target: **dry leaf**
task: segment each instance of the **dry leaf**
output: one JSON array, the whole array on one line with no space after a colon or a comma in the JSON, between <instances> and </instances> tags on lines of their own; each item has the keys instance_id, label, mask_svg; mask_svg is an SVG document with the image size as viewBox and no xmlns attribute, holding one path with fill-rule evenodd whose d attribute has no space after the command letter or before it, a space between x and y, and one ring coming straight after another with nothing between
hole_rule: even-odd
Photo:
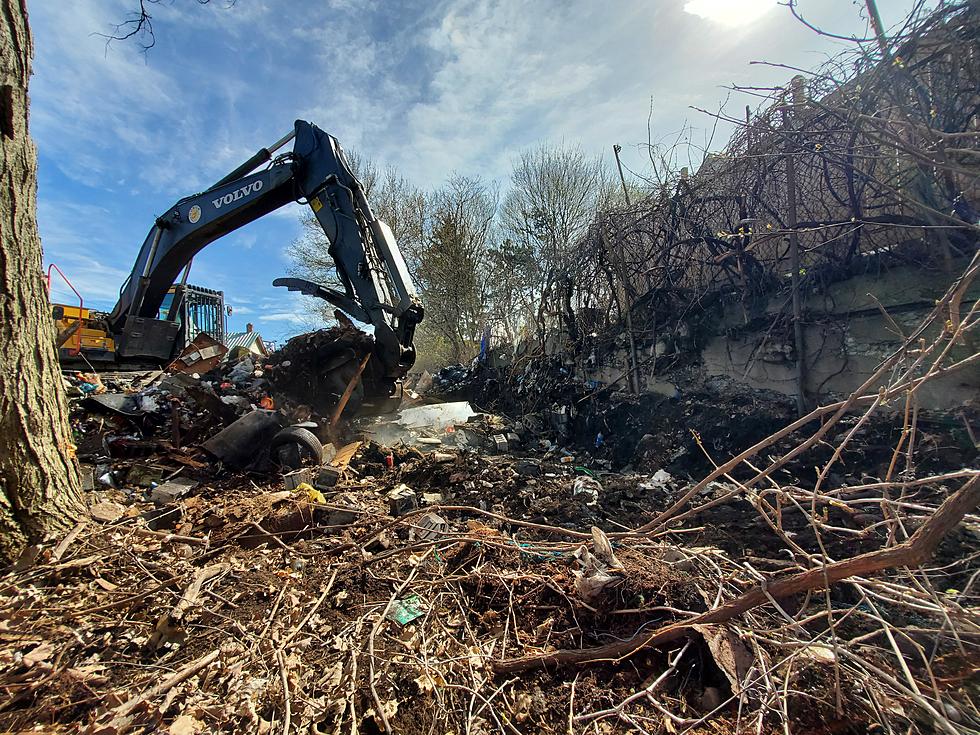
<instances>
[{"instance_id":1,"label":"dry leaf","mask_svg":"<svg viewBox=\"0 0 980 735\"><path fill-rule=\"evenodd\" d=\"M446 682L442 675L436 671L423 671L420 675L413 680L418 685L419 689L422 693L430 693L434 691L435 687L446 687Z\"/></svg>"},{"instance_id":2,"label":"dry leaf","mask_svg":"<svg viewBox=\"0 0 980 735\"><path fill-rule=\"evenodd\" d=\"M333 688L339 687L342 681L343 675L343 666L341 662L336 662L331 668L324 672L322 679L322 682L327 686Z\"/></svg>"},{"instance_id":3,"label":"dry leaf","mask_svg":"<svg viewBox=\"0 0 980 735\"><path fill-rule=\"evenodd\" d=\"M487 537L496 537L501 535L499 531L480 522L475 520L468 520L467 523L468 530L475 535Z\"/></svg>"},{"instance_id":4,"label":"dry leaf","mask_svg":"<svg viewBox=\"0 0 980 735\"><path fill-rule=\"evenodd\" d=\"M529 693L525 691L520 691L514 698L513 712L514 718L517 722L525 722L530 715L530 711L533 701Z\"/></svg>"},{"instance_id":5,"label":"dry leaf","mask_svg":"<svg viewBox=\"0 0 980 735\"><path fill-rule=\"evenodd\" d=\"M385 716L389 721L394 717L398 710L398 704L397 700L390 700L382 704L383 711ZM381 722L381 718L372 706L364 714L364 719L372 719L379 723Z\"/></svg>"},{"instance_id":6,"label":"dry leaf","mask_svg":"<svg viewBox=\"0 0 980 735\"><path fill-rule=\"evenodd\" d=\"M196 735L203 730L205 724L190 715L179 715L170 726L168 730L168 735Z\"/></svg>"},{"instance_id":7,"label":"dry leaf","mask_svg":"<svg viewBox=\"0 0 980 735\"><path fill-rule=\"evenodd\" d=\"M47 660L51 657L55 650L55 645L50 642L43 642L27 654L23 655L22 663L29 668Z\"/></svg>"},{"instance_id":8,"label":"dry leaf","mask_svg":"<svg viewBox=\"0 0 980 735\"><path fill-rule=\"evenodd\" d=\"M801 651L803 656L817 662L831 664L835 662L836 658L834 651L830 647L821 645L807 645Z\"/></svg>"},{"instance_id":9,"label":"dry leaf","mask_svg":"<svg viewBox=\"0 0 980 735\"><path fill-rule=\"evenodd\" d=\"M93 672L92 666L84 666L77 668L73 667L63 670L62 675L72 680L85 683L91 686L101 686L107 684L110 680L105 676ZM104 667L98 666L97 669L103 669Z\"/></svg>"},{"instance_id":10,"label":"dry leaf","mask_svg":"<svg viewBox=\"0 0 980 735\"><path fill-rule=\"evenodd\" d=\"M611 543L605 533L597 527L593 526L591 532L593 539L595 551L595 557L607 565L609 571L622 571L622 565L615 555Z\"/></svg>"},{"instance_id":11,"label":"dry leaf","mask_svg":"<svg viewBox=\"0 0 980 735\"><path fill-rule=\"evenodd\" d=\"M157 650L169 643L174 643L181 646L186 640L188 634L179 627L174 625L169 613L163 613L158 620L154 631L148 639L146 645L149 649Z\"/></svg>"},{"instance_id":12,"label":"dry leaf","mask_svg":"<svg viewBox=\"0 0 980 735\"><path fill-rule=\"evenodd\" d=\"M705 639L716 663L728 679L735 694L740 693L741 685L754 662L754 657L746 645L735 632L723 626L705 625L695 625L694 627Z\"/></svg>"}]
</instances>

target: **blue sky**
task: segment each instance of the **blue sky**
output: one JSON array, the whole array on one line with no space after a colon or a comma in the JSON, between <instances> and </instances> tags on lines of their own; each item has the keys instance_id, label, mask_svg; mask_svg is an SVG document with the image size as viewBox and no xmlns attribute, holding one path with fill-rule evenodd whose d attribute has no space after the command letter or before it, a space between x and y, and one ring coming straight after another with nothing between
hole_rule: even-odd
<instances>
[{"instance_id":1,"label":"blue sky","mask_svg":"<svg viewBox=\"0 0 980 735\"><path fill-rule=\"evenodd\" d=\"M523 149L548 140L579 144L588 152L611 157L611 144L620 142L627 167L643 172L648 114L655 138L676 133L687 122L704 131L712 122L689 107L717 108L730 84L783 84L792 72L748 62L763 59L810 69L840 46L805 29L773 0L460 0L352 1L238 0L232 8L222 1L167 0L151 7L157 44L145 54L135 41L106 43L100 35L130 16L139 0L28 0L36 47L30 124L39 150L38 217L47 263L59 264L93 307L109 310L154 219L178 198L201 190L290 129L295 118L309 119L382 166L392 165L421 187L436 186L453 172L506 182L512 161ZM316 327L301 297L270 286L290 266L283 251L299 233L300 205L291 205L210 245L195 259L190 281L223 290L234 311L229 328L240 331L249 320L268 338L278 339ZM834 32L865 34L864 1L798 0L804 16ZM887 24L897 21L909 1L878 0ZM752 100L731 98L733 112ZM70 300L64 289L56 288L53 298Z\"/></svg>"}]
</instances>

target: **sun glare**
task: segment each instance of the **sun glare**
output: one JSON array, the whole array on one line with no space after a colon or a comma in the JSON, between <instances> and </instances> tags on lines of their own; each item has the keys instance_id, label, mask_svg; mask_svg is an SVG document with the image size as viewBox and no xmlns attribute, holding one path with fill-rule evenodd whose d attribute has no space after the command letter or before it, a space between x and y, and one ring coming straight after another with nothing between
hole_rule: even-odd
<instances>
[{"instance_id":1,"label":"sun glare","mask_svg":"<svg viewBox=\"0 0 980 735\"><path fill-rule=\"evenodd\" d=\"M747 25L759 19L777 5L777 0L687 0L684 5L684 11L699 17L731 27Z\"/></svg>"}]
</instances>

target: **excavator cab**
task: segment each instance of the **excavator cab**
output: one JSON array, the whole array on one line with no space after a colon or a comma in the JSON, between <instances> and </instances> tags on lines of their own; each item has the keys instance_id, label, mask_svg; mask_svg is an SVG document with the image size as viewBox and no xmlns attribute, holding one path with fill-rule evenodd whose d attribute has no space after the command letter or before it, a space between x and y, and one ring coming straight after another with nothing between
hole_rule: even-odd
<instances>
[{"instance_id":1,"label":"excavator cab","mask_svg":"<svg viewBox=\"0 0 980 735\"><path fill-rule=\"evenodd\" d=\"M205 332L218 342L223 343L225 339L225 306L222 291L187 284L176 284L170 287L161 304L158 314L158 320L175 321L179 324L176 340L178 352L184 348L201 333Z\"/></svg>"},{"instance_id":2,"label":"excavator cab","mask_svg":"<svg viewBox=\"0 0 980 735\"><path fill-rule=\"evenodd\" d=\"M169 363L174 352L178 353L203 331L221 343L225 337L225 305L222 291L186 284L174 284L168 290L162 302L156 319L144 320L154 325L153 332L161 337L157 342L157 360ZM116 363L122 353L117 340L106 325L107 314L83 306L81 299L79 305L51 303L52 315L56 329L59 360L64 364L83 363ZM146 344L144 337L138 330L135 336Z\"/></svg>"},{"instance_id":3,"label":"excavator cab","mask_svg":"<svg viewBox=\"0 0 980 735\"><path fill-rule=\"evenodd\" d=\"M103 362L115 360L115 344L112 337L99 323L97 313L87 308L62 304L52 304L52 313L57 332L59 359L63 361L70 361L82 355L91 362Z\"/></svg>"}]
</instances>

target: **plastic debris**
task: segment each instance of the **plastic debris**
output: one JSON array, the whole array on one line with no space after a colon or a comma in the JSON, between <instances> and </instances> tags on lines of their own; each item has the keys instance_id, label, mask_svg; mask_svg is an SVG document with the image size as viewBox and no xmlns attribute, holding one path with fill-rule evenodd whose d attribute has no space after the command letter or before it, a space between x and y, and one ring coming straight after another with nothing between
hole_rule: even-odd
<instances>
[{"instance_id":1,"label":"plastic debris","mask_svg":"<svg viewBox=\"0 0 980 735\"><path fill-rule=\"evenodd\" d=\"M298 490L303 486L312 488L313 479L309 468L303 468L283 474L284 490Z\"/></svg>"},{"instance_id":2,"label":"plastic debris","mask_svg":"<svg viewBox=\"0 0 980 735\"><path fill-rule=\"evenodd\" d=\"M572 485L572 497L581 501L588 505L593 505L597 504L599 496L603 489L601 483L597 480L588 476L581 476L576 477Z\"/></svg>"},{"instance_id":3,"label":"plastic debris","mask_svg":"<svg viewBox=\"0 0 980 735\"><path fill-rule=\"evenodd\" d=\"M390 512L394 516L399 516L410 512L418 507L418 500L414 491L404 483L392 489L388 494Z\"/></svg>"},{"instance_id":4,"label":"plastic debris","mask_svg":"<svg viewBox=\"0 0 980 735\"><path fill-rule=\"evenodd\" d=\"M430 512L423 515L414 523L409 535L412 540L423 541L428 541L436 539L448 532L449 528L449 523L441 516L434 512Z\"/></svg>"},{"instance_id":5,"label":"plastic debris","mask_svg":"<svg viewBox=\"0 0 980 735\"><path fill-rule=\"evenodd\" d=\"M389 608L386 617L390 621L398 623L403 626L408 624L425 614L425 609L418 595L412 595L406 598L394 601Z\"/></svg>"},{"instance_id":6,"label":"plastic debris","mask_svg":"<svg viewBox=\"0 0 980 735\"><path fill-rule=\"evenodd\" d=\"M317 504L326 504L326 499L321 492L306 482L302 482L294 488L297 494L303 494L309 502Z\"/></svg>"}]
</instances>

